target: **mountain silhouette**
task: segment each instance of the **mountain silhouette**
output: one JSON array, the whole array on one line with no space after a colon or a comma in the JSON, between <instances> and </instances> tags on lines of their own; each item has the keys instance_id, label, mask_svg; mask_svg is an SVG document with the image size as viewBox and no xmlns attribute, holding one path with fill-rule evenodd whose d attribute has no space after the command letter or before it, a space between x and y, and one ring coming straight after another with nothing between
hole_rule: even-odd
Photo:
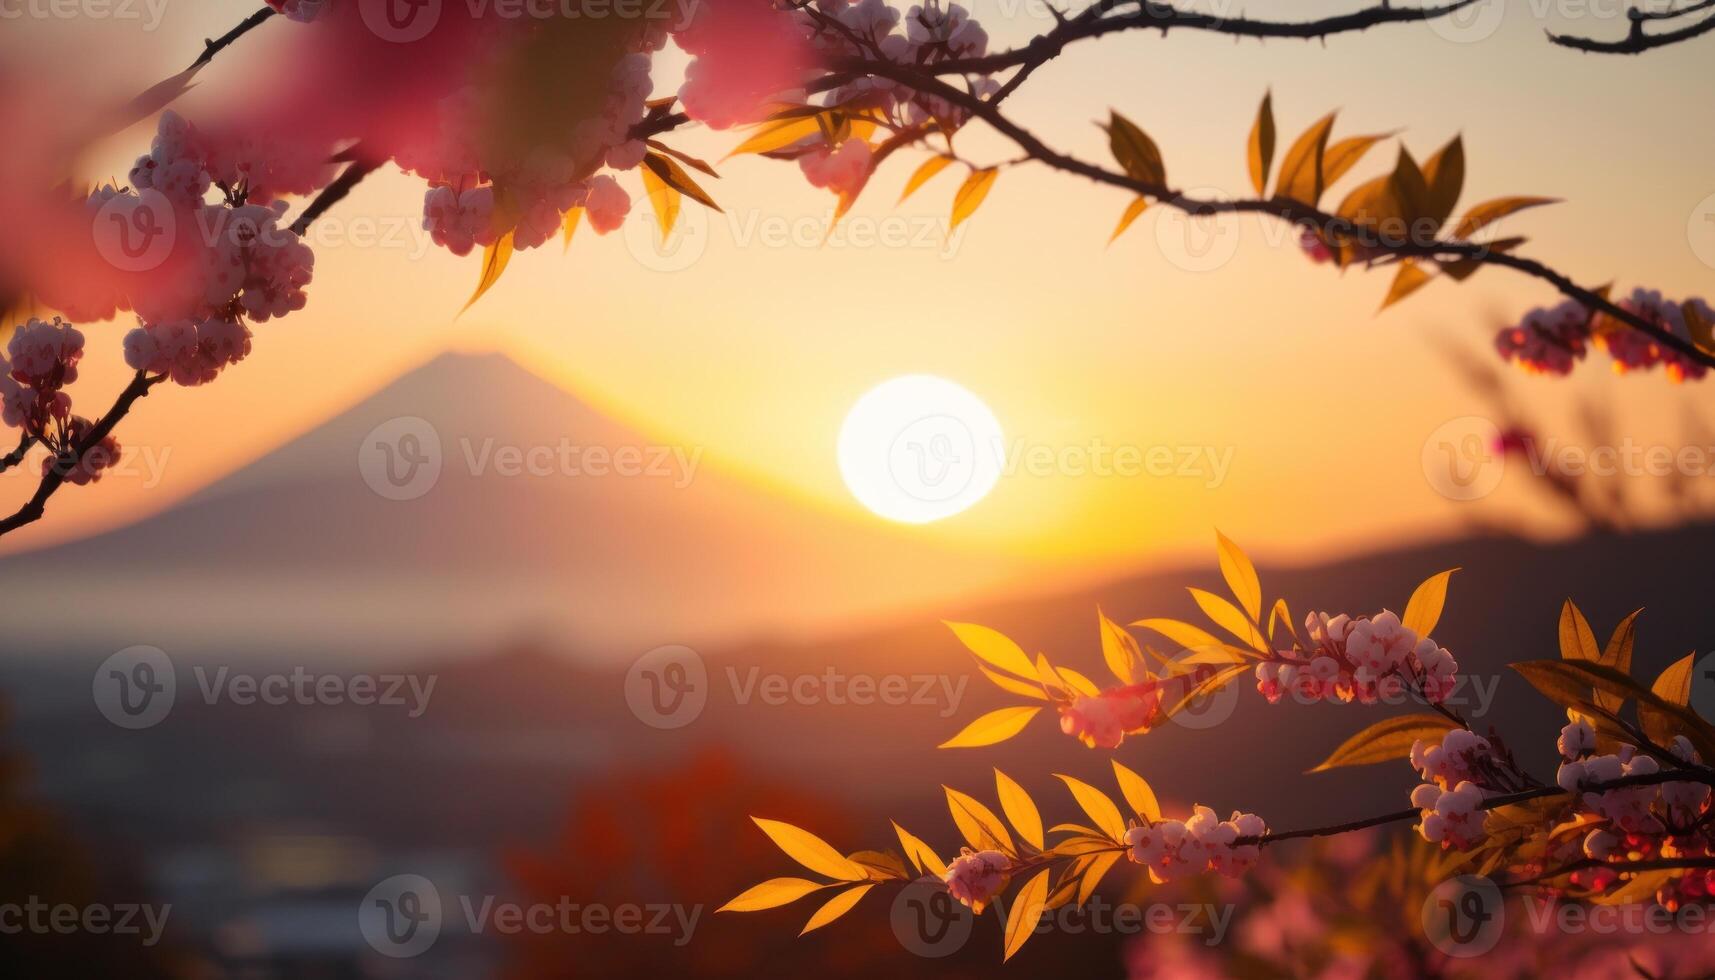
<instances>
[{"instance_id":1,"label":"mountain silhouette","mask_svg":"<svg viewBox=\"0 0 1715 980\"><path fill-rule=\"evenodd\" d=\"M1015 563L935 545L902 528L820 510L715 469L698 448L649 438L606 416L501 354L443 353L359 403L158 515L110 532L0 561L0 583L19 603L75 583L99 618L47 624L13 637L30 645L67 641L231 646L236 638L267 651L308 644L333 656L357 645L371 653L488 644L498 634L522 629L568 635L593 655L633 655L649 646L839 628L882 613L988 592L1019 571Z\"/></svg>"}]
</instances>

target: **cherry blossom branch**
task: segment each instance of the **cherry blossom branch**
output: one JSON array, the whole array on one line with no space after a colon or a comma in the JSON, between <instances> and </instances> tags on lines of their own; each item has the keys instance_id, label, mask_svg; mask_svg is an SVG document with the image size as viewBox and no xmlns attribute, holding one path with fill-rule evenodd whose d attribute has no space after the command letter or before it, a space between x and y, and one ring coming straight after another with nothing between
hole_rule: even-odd
<instances>
[{"instance_id":1,"label":"cherry blossom branch","mask_svg":"<svg viewBox=\"0 0 1715 980\"><path fill-rule=\"evenodd\" d=\"M311 225L335 205L347 197L357 184L381 167L383 160L370 157L360 151L361 147L354 147L341 155L351 161L344 171L316 196L290 227L291 232L300 237L307 233Z\"/></svg>"},{"instance_id":2,"label":"cherry blossom branch","mask_svg":"<svg viewBox=\"0 0 1715 980\"><path fill-rule=\"evenodd\" d=\"M26 456L35 443L35 437L25 431L20 437L19 443L15 450L0 458L0 474L20 464Z\"/></svg>"},{"instance_id":3,"label":"cherry blossom branch","mask_svg":"<svg viewBox=\"0 0 1715 980\"><path fill-rule=\"evenodd\" d=\"M120 395L110 410L91 426L83 439L46 470L34 494L26 504L12 515L0 520L0 536L41 519L47 502L62 486L68 474L78 466L88 452L101 444L141 397L145 397L154 386L166 380L166 375L151 376L139 370Z\"/></svg>"},{"instance_id":4,"label":"cherry blossom branch","mask_svg":"<svg viewBox=\"0 0 1715 980\"><path fill-rule=\"evenodd\" d=\"M1617 873L1708 868L1715 868L1715 857L1705 856L1689 856L1685 857L1653 859L1614 863L1593 859L1582 859L1552 870L1521 878L1511 879L1498 883L1501 888L1515 888L1541 883L1583 870L1600 868Z\"/></svg>"},{"instance_id":5,"label":"cherry blossom branch","mask_svg":"<svg viewBox=\"0 0 1715 980\"><path fill-rule=\"evenodd\" d=\"M1446 17L1478 1L1460 0L1432 7L1393 7L1387 2L1355 12L1302 22L1276 22L1185 11L1158 0L1142 0L1134 12L1109 16L1114 10L1131 6L1134 0L1100 0L1074 17L1060 18L1057 26L1021 47L980 57L944 60L922 67L929 74L987 74L1015 67L1030 72L1060 54L1069 44L1127 30L1152 29L1166 33L1173 29L1198 30L1238 37L1322 40L1336 34L1356 32L1384 24L1422 22Z\"/></svg>"},{"instance_id":6,"label":"cherry blossom branch","mask_svg":"<svg viewBox=\"0 0 1715 980\"><path fill-rule=\"evenodd\" d=\"M1715 0L1697 0L1684 6L1654 12L1633 8L1628 10L1630 26L1627 36L1619 41L1601 41L1583 36L1547 34L1551 43L1585 52L1611 54L1640 54L1650 50L1682 42L1715 30L1715 15L1681 28L1657 34L1648 34L1643 27L1647 22L1677 19L1715 6Z\"/></svg>"},{"instance_id":7,"label":"cherry blossom branch","mask_svg":"<svg viewBox=\"0 0 1715 980\"><path fill-rule=\"evenodd\" d=\"M251 15L227 33L216 39L204 39L205 49L189 68L193 70L206 66L221 51L275 15L276 9L266 6Z\"/></svg>"},{"instance_id":8,"label":"cherry blossom branch","mask_svg":"<svg viewBox=\"0 0 1715 980\"><path fill-rule=\"evenodd\" d=\"M1166 185L1146 181L1087 162L1055 150L1002 113L999 107L927 73L891 62L847 59L836 65L836 72L811 87L816 90L830 89L853 77L867 75L887 78L942 99L971 113L1019 146L1027 158L1056 169L1130 191L1192 215L1203 216L1220 213L1250 213L1273 217L1291 224L1316 228L1335 236L1364 232L1351 220L1286 197L1222 200L1192 198ZM1492 249L1478 242L1447 240L1392 240L1364 234L1377 240L1365 242L1378 253L1396 259L1410 258L1465 259L1480 265L1498 265L1550 284L1562 294L1631 327L1700 364L1715 368L1715 355L1624 308L1539 261Z\"/></svg>"},{"instance_id":9,"label":"cherry blossom branch","mask_svg":"<svg viewBox=\"0 0 1715 980\"><path fill-rule=\"evenodd\" d=\"M1253 837L1236 839L1235 844L1256 844L1265 845L1286 840L1334 836L1355 831L1420 818L1422 810L1413 807L1344 823L1296 830L1267 833ZM1698 783L1715 788L1715 768L1699 765L1620 777L1611 781L1583 784L1576 792L1604 792L1608 790L1673 783ZM1486 810L1547 798L1573 795L1557 786L1544 786L1514 793L1491 797L1481 802L1476 808Z\"/></svg>"}]
</instances>

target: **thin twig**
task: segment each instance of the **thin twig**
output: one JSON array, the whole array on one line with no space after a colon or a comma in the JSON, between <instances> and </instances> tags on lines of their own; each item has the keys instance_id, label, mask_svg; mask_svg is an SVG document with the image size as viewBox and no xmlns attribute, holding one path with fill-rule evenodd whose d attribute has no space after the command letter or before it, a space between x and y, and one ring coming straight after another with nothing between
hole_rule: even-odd
<instances>
[{"instance_id":1,"label":"thin twig","mask_svg":"<svg viewBox=\"0 0 1715 980\"><path fill-rule=\"evenodd\" d=\"M204 50L189 68L194 70L210 63L217 54L276 14L275 8L265 6L251 15L227 33L216 39L206 39Z\"/></svg>"}]
</instances>

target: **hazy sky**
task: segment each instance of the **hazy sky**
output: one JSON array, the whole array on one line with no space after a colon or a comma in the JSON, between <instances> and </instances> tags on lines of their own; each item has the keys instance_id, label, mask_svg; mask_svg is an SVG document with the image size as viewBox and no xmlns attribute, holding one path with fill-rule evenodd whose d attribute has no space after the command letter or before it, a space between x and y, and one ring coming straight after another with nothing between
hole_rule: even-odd
<instances>
[{"instance_id":1,"label":"hazy sky","mask_svg":"<svg viewBox=\"0 0 1715 980\"><path fill-rule=\"evenodd\" d=\"M1388 276L1311 266L1280 227L1245 219L1219 231L1231 255L1203 272L1183 253L1184 222L1158 209L1105 249L1125 195L1034 166L1003 171L984 210L946 246L943 221L958 176L946 172L900 208L892 205L917 156L889 160L832 243L817 246L832 202L787 164L752 157L727 161L708 188L729 211L723 218L686 203L686 240L666 259L650 245L647 226L520 255L491 295L455 320L477 277L477 261L433 248L418 228L423 185L392 171L370 179L311 235L319 257L308 311L258 327L253 356L206 389L159 388L118 434L164 464L158 486L140 471L58 495L45 524L7 542L13 548L66 537L167 505L444 348L501 349L656 438L705 447L708 462L869 521L841 487L833 446L844 411L867 388L899 374L929 372L956 380L991 404L1011 440L1053 448L1188 446L1200 461L1193 475L1011 475L976 509L921 531L987 549L1113 561L1204 547L1214 525L1260 552L1303 559L1385 538L1432 535L1469 516L1522 514L1539 505L1517 474L1483 504L1450 503L1425 480L1419 453L1439 425L1483 408L1436 355L1431 337L1453 338L1485 351L1498 319L1554 299L1547 288L1494 269L1462 285L1437 282L1403 306L1376 317ZM1652 284L1676 296L1706 294L1715 272L1694 251L1687 225L1714 191L1715 134L1707 124L1708 41L1635 58L1586 57L1545 44L1545 25L1621 34L1620 4L1490 1L1486 18L1464 33L1410 24L1312 44L1132 33L1073 47L1010 102L1009 111L1053 144L1105 162L1105 138L1092 123L1114 106L1146 128L1163 148L1171 181L1186 188L1245 194L1244 141L1261 92L1272 86L1284 142L1329 108L1343 109L1336 135L1397 129L1420 158L1462 131L1470 164L1463 205L1509 193L1553 194L1568 202L1513 219L1507 230L1533 239L1525 249L1589 283ZM0 58L37 58L88 91L136 91L175 70L256 4L155 1L160 20L139 0L136 19L0 19ZM1617 378L1593 361L1567 383L1517 377L1520 393L1554 416L1582 392L1619 408L1623 433L1643 443L1677 440L1681 415L1704 390L1670 387L1658 376ZM95 325L76 398L90 414L123 384L122 323ZM205 92L254 81L258 55L293 24L274 21L225 54L202 78ZM1046 28L1038 3L976 3L996 46L1011 46ZM150 135L138 129L105 145L86 177L121 175ZM673 145L716 159L740 137L702 131L671 135ZM1356 5L1250 2L1246 14L1292 18ZM973 126L960 145L968 156L1002 159L1014 150ZM1392 164L1392 145L1377 149L1355 178ZM657 95L676 87L676 57L657 70ZM29 487L9 475L0 491L22 500ZM265 84L290 84L289 71L268 67ZM1715 224L1698 247L1715 263Z\"/></svg>"}]
</instances>

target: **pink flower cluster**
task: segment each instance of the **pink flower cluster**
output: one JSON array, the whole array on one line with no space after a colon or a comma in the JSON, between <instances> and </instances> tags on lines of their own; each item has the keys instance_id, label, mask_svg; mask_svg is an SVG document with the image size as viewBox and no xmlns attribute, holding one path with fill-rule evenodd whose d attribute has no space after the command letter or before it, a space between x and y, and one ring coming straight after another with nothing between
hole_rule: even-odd
<instances>
[{"instance_id":1,"label":"pink flower cluster","mask_svg":"<svg viewBox=\"0 0 1715 980\"><path fill-rule=\"evenodd\" d=\"M69 417L71 401L63 388L77 379L79 362L84 354L84 335L76 328L56 317L50 320L31 319L15 331L8 345L9 360L0 358L4 374L0 379L0 421L9 426L23 428L28 434L39 437L43 435L50 420L64 421Z\"/></svg>"},{"instance_id":2,"label":"pink flower cluster","mask_svg":"<svg viewBox=\"0 0 1715 980\"><path fill-rule=\"evenodd\" d=\"M1258 690L1272 704L1289 694L1302 700L1371 701L1396 696L1410 686L1433 704L1447 699L1457 682L1458 664L1449 652L1431 640L1402 625L1396 615L1386 610L1372 618L1312 613L1305 621L1311 649L1283 652L1279 657L1257 665Z\"/></svg>"},{"instance_id":3,"label":"pink flower cluster","mask_svg":"<svg viewBox=\"0 0 1715 980\"><path fill-rule=\"evenodd\" d=\"M1162 882L1210 871L1230 877L1241 875L1255 864L1260 854L1258 843L1236 843L1240 838L1253 839L1266 833L1266 825L1259 816L1235 811L1227 821L1221 821L1210 807L1197 805L1187 821L1167 820L1128 829L1125 839L1130 860L1148 868L1155 879Z\"/></svg>"},{"instance_id":4,"label":"pink flower cluster","mask_svg":"<svg viewBox=\"0 0 1715 980\"><path fill-rule=\"evenodd\" d=\"M93 423L81 416L72 416L66 424L63 436L58 443L56 452L42 460L42 476L57 472L65 482L80 486L98 481L103 472L119 460L121 448L115 437L109 434L82 452L78 448L91 434Z\"/></svg>"},{"instance_id":5,"label":"pink flower cluster","mask_svg":"<svg viewBox=\"0 0 1715 980\"><path fill-rule=\"evenodd\" d=\"M1567 301L1552 307L1533 309L1516 325L1503 328L1494 339L1499 356L1532 372L1564 376L1595 346L1608 354L1617 373L1662 367L1673 382L1702 379L1707 369L1684 354L1627 325L1604 315L1592 315L1592 311L1576 301ZM1660 292L1638 288L1617 304L1668 333L1689 341L1692 337L1681 305L1665 299ZM1688 301L1705 322L1715 322L1715 311L1700 298Z\"/></svg>"},{"instance_id":6,"label":"pink flower cluster","mask_svg":"<svg viewBox=\"0 0 1715 980\"><path fill-rule=\"evenodd\" d=\"M973 851L966 847L949 865L943 878L953 898L980 914L989 902L1005 888L1010 876L1011 862L1007 855L995 850Z\"/></svg>"},{"instance_id":7,"label":"pink flower cluster","mask_svg":"<svg viewBox=\"0 0 1715 980\"><path fill-rule=\"evenodd\" d=\"M1569 792L1578 793L1585 809L1610 822L1613 827L1626 834L1660 834L1671 827L1691 827L1701 815L1711 796L1710 787L1701 783L1683 782L1593 790L1585 788L1633 776L1648 775L1662 771L1655 758L1638 752L1634 745L1621 744L1613 754L1595 754L1595 738L1588 722L1580 720L1566 726L1558 742L1563 761L1557 773L1557 785ZM1681 763L1692 765L1701 762L1690 742L1680 735L1670 749Z\"/></svg>"},{"instance_id":8,"label":"pink flower cluster","mask_svg":"<svg viewBox=\"0 0 1715 980\"><path fill-rule=\"evenodd\" d=\"M615 62L598 114L577 123L564 138L549 140L519 156L485 148L474 136L484 131L482 95L474 86L442 101L437 132L402 148L395 158L401 167L430 181L424 204L424 224L434 242L459 255L492 245L510 232L513 247L521 250L539 247L560 233L566 212L582 207L596 232L605 234L619 228L630 209L631 199L611 175L595 173L604 166L618 172L637 168L647 154L646 144L630 135L633 127L644 118L651 89L650 52L664 44L664 26L657 31L640 31L632 47Z\"/></svg>"},{"instance_id":9,"label":"pink flower cluster","mask_svg":"<svg viewBox=\"0 0 1715 980\"><path fill-rule=\"evenodd\" d=\"M1487 739L1460 728L1449 732L1439 744L1431 745L1420 739L1412 745L1410 760L1424 780L1411 794L1411 803L1421 811L1417 832L1427 841L1456 849L1468 848L1482 838L1484 815L1480 808L1486 794L1484 787L1495 764L1493 747Z\"/></svg>"},{"instance_id":10,"label":"pink flower cluster","mask_svg":"<svg viewBox=\"0 0 1715 980\"><path fill-rule=\"evenodd\" d=\"M1126 735L1145 731L1153 724L1160 701L1160 692L1155 684L1145 684L1110 688L1096 696L1079 694L1059 708L1062 732L1080 739L1089 748L1117 749Z\"/></svg>"}]
</instances>

